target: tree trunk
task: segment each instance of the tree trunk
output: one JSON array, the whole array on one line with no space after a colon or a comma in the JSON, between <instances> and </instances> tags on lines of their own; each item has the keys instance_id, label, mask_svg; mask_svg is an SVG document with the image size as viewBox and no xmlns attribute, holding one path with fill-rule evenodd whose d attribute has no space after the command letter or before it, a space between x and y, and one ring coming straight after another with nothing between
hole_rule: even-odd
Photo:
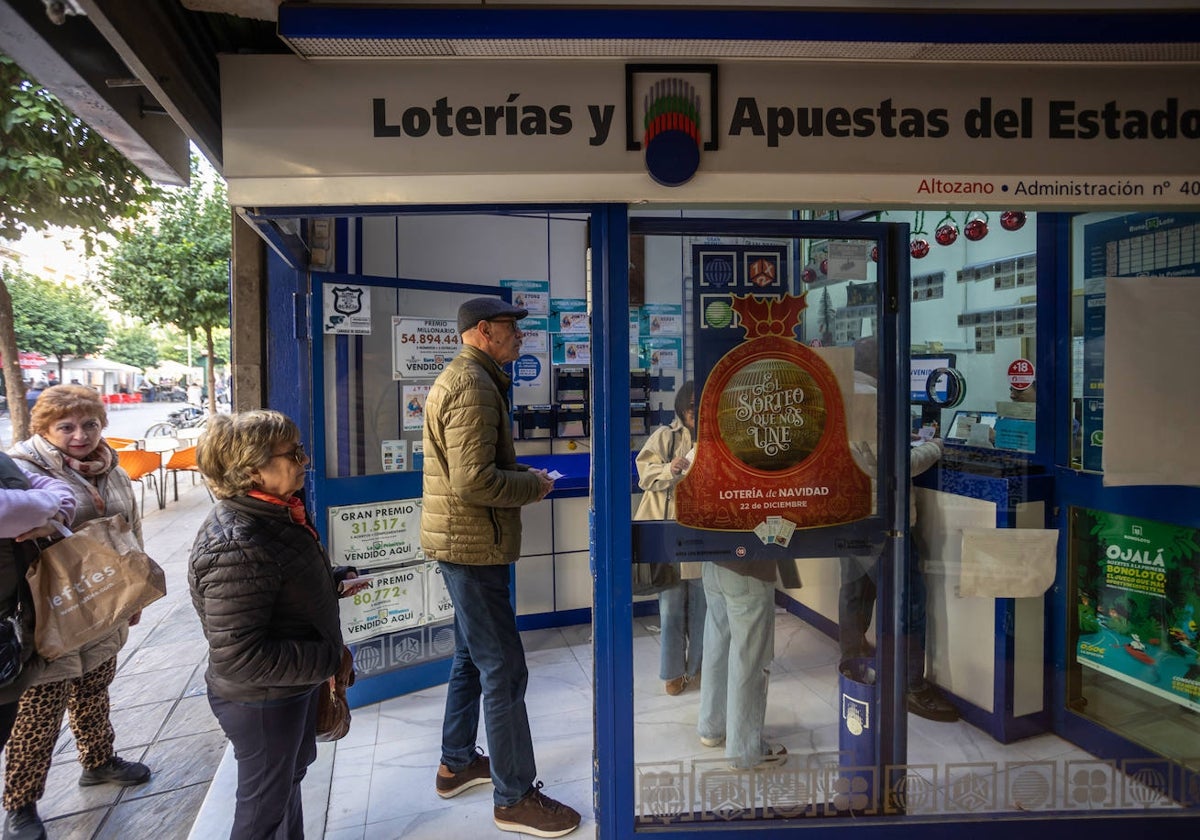
<instances>
[{"instance_id":1,"label":"tree trunk","mask_svg":"<svg viewBox=\"0 0 1200 840\"><path fill-rule=\"evenodd\" d=\"M26 391L20 367L19 353L16 342L12 299L3 278L0 276L0 354L3 358L3 373L6 386L8 408L12 424L12 439L10 444L26 439L29 435L29 413L25 398Z\"/></svg>"},{"instance_id":2,"label":"tree trunk","mask_svg":"<svg viewBox=\"0 0 1200 840\"><path fill-rule=\"evenodd\" d=\"M215 383L215 375L213 326L206 326L204 330L207 355L207 369L206 373L208 394L208 405L210 414L217 414L217 405Z\"/></svg>"}]
</instances>

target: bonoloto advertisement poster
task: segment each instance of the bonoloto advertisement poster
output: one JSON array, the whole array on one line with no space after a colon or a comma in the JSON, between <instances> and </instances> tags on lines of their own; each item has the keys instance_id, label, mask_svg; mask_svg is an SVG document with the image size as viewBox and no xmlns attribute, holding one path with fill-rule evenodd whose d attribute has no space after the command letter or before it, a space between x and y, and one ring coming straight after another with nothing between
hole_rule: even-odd
<instances>
[{"instance_id":1,"label":"bonoloto advertisement poster","mask_svg":"<svg viewBox=\"0 0 1200 840\"><path fill-rule=\"evenodd\" d=\"M1197 529L1089 509L1073 508L1071 516L1071 555L1076 585L1078 633L1076 656L1081 664L1185 706L1200 711L1200 547Z\"/></svg>"}]
</instances>

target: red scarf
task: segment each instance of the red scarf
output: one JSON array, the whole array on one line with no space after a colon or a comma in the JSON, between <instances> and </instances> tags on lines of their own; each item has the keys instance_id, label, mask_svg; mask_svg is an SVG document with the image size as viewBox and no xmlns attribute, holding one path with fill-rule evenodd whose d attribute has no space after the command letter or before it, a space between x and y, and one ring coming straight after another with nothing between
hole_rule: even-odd
<instances>
[{"instance_id":1,"label":"red scarf","mask_svg":"<svg viewBox=\"0 0 1200 840\"><path fill-rule=\"evenodd\" d=\"M248 496L277 505L287 507L292 521L306 528L315 540L319 540L318 534L307 521L306 512L300 497L292 496L285 500L280 499L276 496L252 488L247 494Z\"/></svg>"}]
</instances>

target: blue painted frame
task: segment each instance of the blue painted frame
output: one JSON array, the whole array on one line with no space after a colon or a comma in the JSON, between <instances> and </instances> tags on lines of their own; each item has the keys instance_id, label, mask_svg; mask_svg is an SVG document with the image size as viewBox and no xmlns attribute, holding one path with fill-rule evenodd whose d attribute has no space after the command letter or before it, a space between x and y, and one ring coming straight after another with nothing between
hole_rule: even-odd
<instances>
[{"instance_id":1,"label":"blue painted frame","mask_svg":"<svg viewBox=\"0 0 1200 840\"><path fill-rule=\"evenodd\" d=\"M596 757L600 767L630 768L633 761L632 665L627 654L632 645L632 600L628 576L609 574L607 558L630 556L628 495L633 476L628 456L629 417L619 396L627 393L628 362L627 275L629 222L625 205L573 205L554 209L592 214L594 353L594 455L621 468L596 472L590 516L596 657ZM301 367L310 354L302 344L310 339L295 327L313 329L306 276L278 253L267 255L268 285L267 403L296 418L306 440L314 440L312 383L325 381L318 354L310 371ZM1038 368L1056 371L1057 388L1039 393L1039 416L1054 416L1069 402L1069 312L1056 303L1055 290L1069 288L1069 215L1039 214L1039 255L1053 251L1053 278L1039 281L1038 321L1055 325L1056 342L1039 341ZM1102 488L1100 478L1055 466L1056 502L1116 510L1133 515L1200 525L1200 488L1179 488L1166 495L1154 488ZM961 837L963 820L879 821L813 823L784 820L743 828L712 824L671 830L679 838L725 838L764 828L774 831L804 830L818 837L845 829L876 837L905 837L918 832L924 838ZM1055 730L1096 754L1136 754L1127 742L1063 708L1065 663L1064 601L1061 582L1055 597L1047 599L1048 627L1055 648ZM638 832L630 825L635 800L632 776L621 771L597 773L595 786L600 838L629 837ZM1131 832L1178 827L1178 817L1167 813L1088 820L1090 840L1126 839ZM404 212L489 213L547 212L546 208L515 208L499 206L459 206L430 208L345 208L351 216ZM1036 838L1061 835L1065 818L1080 819L1080 813L1043 814L1018 821L1021 830ZM1011 837L1014 819L971 821L970 832L982 840ZM1039 435L1039 461L1043 445L1052 448L1048 462L1062 462L1070 444L1062 431ZM907 295L898 295L896 334L884 340L907 346ZM907 260L904 237L892 237L881 251L894 260ZM307 216L313 208L273 208L260 218ZM900 486L887 508L907 511L907 489ZM902 697L894 697L881 711L903 720ZM903 380L896 376L894 400L904 403ZM896 581L881 578L880 606L891 604L882 587ZM324 498L330 487L316 488L311 478L306 489ZM881 626L896 626L898 616L880 615ZM346 271L351 256L339 253L339 270ZM368 691L362 702L384 699ZM1065 528L1065 506L1055 526ZM429 684L443 680L430 668ZM321 208L321 215L338 215L333 208ZM339 242L345 242L345 229L339 226ZM361 239L353 253L361 257Z\"/></svg>"},{"instance_id":2,"label":"blue painted frame","mask_svg":"<svg viewBox=\"0 0 1200 840\"><path fill-rule=\"evenodd\" d=\"M316 458L324 459L328 438L323 419L329 397L321 386L313 389L311 434L313 458L308 473L312 493L308 501L310 509L314 511L314 525L325 545L329 544L327 511L335 499L338 505L370 503L381 499L419 497L422 491L420 473L406 473L365 476L327 476L324 469L315 468ZM421 663L405 669L359 679L346 693L353 708L446 682L452 660L448 658ZM511 290L479 284L439 283L407 278L392 278L342 273L319 273L313 275L313 287L330 282L342 282L389 289L412 289L441 293L474 293L510 298ZM361 370L361 340L354 335L338 336L335 348L336 381L334 397L338 412L338 428L344 432L352 414L346 397L351 370ZM324 383L326 370L321 338L322 311L314 291L310 314L312 383ZM337 440L339 469L351 456L348 436L343 434ZM361 226L357 226L355 241L355 265L361 265L362 247Z\"/></svg>"},{"instance_id":3,"label":"blue painted frame","mask_svg":"<svg viewBox=\"0 0 1200 840\"><path fill-rule=\"evenodd\" d=\"M627 39L726 41L814 41L894 43L1074 44L1175 43L1197 40L1200 35L1200 14L1188 10L1154 13L1107 10L1091 13L1083 9L1030 12L970 11L929 9L910 11L840 10L730 9L462 8L447 9L359 7L355 8L285 4L279 8L278 31L283 39L507 39L592 40Z\"/></svg>"},{"instance_id":4,"label":"blue painted frame","mask_svg":"<svg viewBox=\"0 0 1200 840\"><path fill-rule=\"evenodd\" d=\"M1039 214L1039 266L1045 253L1052 256L1052 270L1044 279L1039 271L1039 324L1045 314L1054 331L1052 367L1042 368L1055 370L1053 393L1044 395L1049 404L1043 405L1043 389L1038 392L1038 415L1059 418L1053 430L1052 473L1054 477L1054 520L1048 525L1061 533L1056 583L1048 600L1046 625L1054 671L1052 709L1055 732L1097 755L1110 758L1151 757L1151 753L1116 733L1070 710L1067 706L1067 671L1074 654L1067 646L1068 622L1074 614L1074 600L1067 587L1070 580L1069 534L1070 508L1079 507L1116 512L1126 515L1200 528L1200 487L1104 487L1102 475L1070 468L1070 430L1065 419L1071 417L1071 307L1063 304L1043 314L1042 303L1043 286L1064 301L1071 300L1071 224L1077 213ZM1039 343L1039 366L1045 364Z\"/></svg>"},{"instance_id":5,"label":"blue painted frame","mask_svg":"<svg viewBox=\"0 0 1200 840\"><path fill-rule=\"evenodd\" d=\"M892 665L886 670L894 679L878 684L877 762L881 770L907 754L907 726L895 724L906 720L904 693L896 687L905 683L907 663L901 646L895 641L901 637L900 612L893 603L904 573L904 536L908 531L908 481L889 480L888 476L909 475L908 412L895 412L891 418L880 412L877 433L880 453L892 453L891 463L880 463L877 505L881 514L864 521L807 533L806 540L830 539L824 555L837 556L836 539L864 538L884 543L883 567L892 571L879 577L877 605L880 629L879 656ZM715 235L829 239L850 238L875 241L880 253L878 273L882 287L876 303L882 356L880 383L881 404L908 405L907 353L909 345L908 225L890 223L648 217L627 219L628 232L649 235ZM628 656L614 682L629 693L612 695L622 714L614 738L613 770L633 766L632 721L632 699L631 667ZM629 557L631 524L626 489L609 510L620 513L620 527L608 516L609 535L615 542L606 556ZM633 817L634 795L631 778L625 787L607 791L614 803L611 813ZM613 619L628 624L614 626L613 649L626 652L632 649L631 619L626 610ZM607 383L613 394L621 393L629 376L624 344L610 348L615 356L626 360L622 376ZM623 605L632 601L628 575L612 574L617 585L611 593ZM625 826L625 817L618 818L621 825L600 825L600 838L631 836L620 829L639 831L636 825ZM608 290L611 307L627 307L627 275L609 280L622 283L623 298ZM625 418L624 442L612 442L614 457L628 446L628 422ZM702 831L705 836L723 837L730 833L709 825ZM672 825L683 837L699 836L695 831ZM598 329L607 332L619 320L615 315L611 324L600 323ZM776 596L789 610L804 610L787 604L786 596ZM627 254L614 252L611 259L627 261ZM603 778L604 753L597 753ZM597 629L597 657L603 638ZM609 812L600 798L600 813ZM624 477L627 488L632 474Z\"/></svg>"}]
</instances>

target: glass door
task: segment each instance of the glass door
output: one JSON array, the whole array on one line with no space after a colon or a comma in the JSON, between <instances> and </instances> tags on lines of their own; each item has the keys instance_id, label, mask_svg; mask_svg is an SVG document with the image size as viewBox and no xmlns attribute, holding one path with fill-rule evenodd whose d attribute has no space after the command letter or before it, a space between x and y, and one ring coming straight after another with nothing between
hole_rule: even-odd
<instances>
[{"instance_id":1,"label":"glass door","mask_svg":"<svg viewBox=\"0 0 1200 840\"><path fill-rule=\"evenodd\" d=\"M908 381L899 374L907 353L907 227L902 225L798 222L788 220L687 218L677 215L633 215L629 229L629 320L631 493L632 741L634 828L681 824L895 813L906 807L887 768L906 763L905 666L895 595L908 559Z\"/></svg>"},{"instance_id":2,"label":"glass door","mask_svg":"<svg viewBox=\"0 0 1200 840\"><path fill-rule=\"evenodd\" d=\"M420 545L423 407L431 382L461 348L455 318L460 303L474 296L509 294L497 286L436 283L412 279L330 274L314 286L322 337L317 380L323 382L316 405L325 422L317 424L313 458L317 492L325 510L326 542L334 565L353 565L372 578L373 586L342 604L343 634L354 653L358 679L349 698L356 706L444 682L454 648L453 611L436 563L426 561Z\"/></svg>"},{"instance_id":3,"label":"glass door","mask_svg":"<svg viewBox=\"0 0 1200 840\"><path fill-rule=\"evenodd\" d=\"M452 608L436 564L425 559L420 544L423 407L433 381L461 348L456 315L462 302L480 296L498 296L528 309L521 356L511 367L513 433L519 461L567 473L551 498L525 509L522 561L513 565L513 605L523 627L586 622L591 579L586 542L587 420L581 406L591 394L582 392L570 401L570 414L552 401L556 372L586 364L587 319L580 317L575 358L568 360L561 334L550 329L551 310L586 297L587 213L581 210L488 212L482 207L477 212L383 214L346 220L341 250L346 256L345 272L312 273L314 505L333 563L353 565L373 577L374 587L342 603L343 634L354 653L358 679L349 696L353 706L370 703L445 682L454 645Z\"/></svg>"}]
</instances>

